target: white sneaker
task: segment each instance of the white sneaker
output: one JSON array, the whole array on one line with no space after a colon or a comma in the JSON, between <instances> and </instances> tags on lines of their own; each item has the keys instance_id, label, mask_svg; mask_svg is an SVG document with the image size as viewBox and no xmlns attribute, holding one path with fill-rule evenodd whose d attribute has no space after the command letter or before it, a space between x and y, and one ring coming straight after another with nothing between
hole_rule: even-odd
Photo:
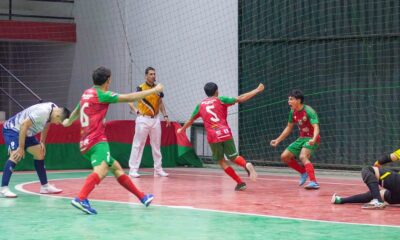
<instances>
[{"instance_id":1,"label":"white sneaker","mask_svg":"<svg viewBox=\"0 0 400 240\"><path fill-rule=\"evenodd\" d=\"M155 171L154 172L154 176L167 177L169 176L169 174L162 170L157 170Z\"/></svg>"},{"instance_id":2,"label":"white sneaker","mask_svg":"<svg viewBox=\"0 0 400 240\"><path fill-rule=\"evenodd\" d=\"M18 196L15 193L11 192L7 186L3 186L5 187L1 187L0 190L0 198L15 198Z\"/></svg>"},{"instance_id":3,"label":"white sneaker","mask_svg":"<svg viewBox=\"0 0 400 240\"><path fill-rule=\"evenodd\" d=\"M43 194L57 194L62 192L62 189L59 189L55 187L55 186L48 183L49 184L42 185L40 189L40 193Z\"/></svg>"},{"instance_id":4,"label":"white sneaker","mask_svg":"<svg viewBox=\"0 0 400 240\"><path fill-rule=\"evenodd\" d=\"M133 177L134 178L139 178L140 176L141 175L136 172L129 172L129 176Z\"/></svg>"},{"instance_id":5,"label":"white sneaker","mask_svg":"<svg viewBox=\"0 0 400 240\"><path fill-rule=\"evenodd\" d=\"M245 168L248 173L249 176L252 181L256 181L257 175L257 174L252 163L248 162L247 164L246 162L246 166Z\"/></svg>"},{"instance_id":6,"label":"white sneaker","mask_svg":"<svg viewBox=\"0 0 400 240\"><path fill-rule=\"evenodd\" d=\"M386 205L384 202L380 202L376 199L371 200L369 203L364 204L362 207L362 209L383 209L387 206Z\"/></svg>"}]
</instances>

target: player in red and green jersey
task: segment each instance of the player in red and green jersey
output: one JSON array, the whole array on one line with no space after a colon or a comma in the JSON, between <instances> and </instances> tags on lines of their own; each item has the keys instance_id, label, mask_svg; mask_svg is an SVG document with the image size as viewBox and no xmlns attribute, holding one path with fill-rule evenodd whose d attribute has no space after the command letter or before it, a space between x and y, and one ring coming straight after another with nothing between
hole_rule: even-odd
<instances>
[{"instance_id":1,"label":"player in red and green jersey","mask_svg":"<svg viewBox=\"0 0 400 240\"><path fill-rule=\"evenodd\" d=\"M316 180L313 166L310 160L310 158L318 147L320 143L320 135L319 122L317 114L310 106L304 104L304 96L301 90L292 90L289 94L289 98L288 103L291 109L289 116L287 127L283 131L279 137L271 141L271 146L275 147L287 137L293 131L294 124L298 125L300 136L296 141L289 145L281 155L281 159L290 167L297 171L301 174L299 185L301 186L306 182L308 177L310 178L310 183L304 187L307 189L319 189L319 185ZM304 166L299 165L295 158L300 159Z\"/></svg>"},{"instance_id":2,"label":"player in red and green jersey","mask_svg":"<svg viewBox=\"0 0 400 240\"><path fill-rule=\"evenodd\" d=\"M97 214L96 210L91 207L87 198L90 193L106 176L110 169L120 184L137 197L146 207L150 204L154 197L152 194L145 194L138 190L130 178L124 172L118 161L115 160L110 154L110 150L105 133L105 117L110 103L125 102L131 102L151 94L158 93L163 90L163 85L159 84L155 87L149 90L134 93L124 94L119 94L108 91L111 80L111 71L104 67L99 67L93 73L93 80L94 86L84 92L79 103L72 113L69 119L64 120L63 126L70 126L80 115L81 131L80 150L84 157L90 161L93 167L93 172L87 178L84 185L80 191L78 197L74 198L70 204L88 214Z\"/></svg>"},{"instance_id":3,"label":"player in red and green jersey","mask_svg":"<svg viewBox=\"0 0 400 240\"><path fill-rule=\"evenodd\" d=\"M238 154L233 139L230 127L227 122L227 108L237 103L245 102L264 90L264 84L259 84L258 88L234 98L222 96L218 98L218 85L212 82L208 82L204 87L205 92L208 97L204 99L201 103L197 105L189 120L182 127L177 130L178 135L183 132L198 118L202 117L207 134L207 139L211 147L213 160L218 161L222 169L232 178L237 182L236 191L242 191L246 189L246 185L224 158L224 154L232 161L246 170L250 176L251 180L255 181L257 176L253 165Z\"/></svg>"}]
</instances>

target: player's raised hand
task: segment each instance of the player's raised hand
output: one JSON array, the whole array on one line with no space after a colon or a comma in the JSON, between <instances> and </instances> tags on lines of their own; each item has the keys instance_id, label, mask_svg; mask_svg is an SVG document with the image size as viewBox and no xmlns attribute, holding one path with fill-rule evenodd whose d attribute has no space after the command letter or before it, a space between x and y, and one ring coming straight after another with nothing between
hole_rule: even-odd
<instances>
[{"instance_id":1,"label":"player's raised hand","mask_svg":"<svg viewBox=\"0 0 400 240\"><path fill-rule=\"evenodd\" d=\"M272 147L275 147L279 145L279 142L275 139L271 141L270 144Z\"/></svg>"},{"instance_id":2,"label":"player's raised hand","mask_svg":"<svg viewBox=\"0 0 400 240\"><path fill-rule=\"evenodd\" d=\"M182 126L181 129L180 127L177 131L177 134L181 134L183 130Z\"/></svg>"},{"instance_id":3,"label":"player's raised hand","mask_svg":"<svg viewBox=\"0 0 400 240\"><path fill-rule=\"evenodd\" d=\"M264 84L260 83L257 88L258 92L260 92L264 91L264 87L265 89Z\"/></svg>"},{"instance_id":4,"label":"player's raised hand","mask_svg":"<svg viewBox=\"0 0 400 240\"><path fill-rule=\"evenodd\" d=\"M69 127L72 123L73 122L69 120L71 119L64 119L64 122L63 120L62 125L65 127Z\"/></svg>"},{"instance_id":5,"label":"player's raised hand","mask_svg":"<svg viewBox=\"0 0 400 240\"><path fill-rule=\"evenodd\" d=\"M162 86L164 85L160 83L156 85L155 88L156 92L158 92L158 93L163 91L164 86Z\"/></svg>"}]
</instances>

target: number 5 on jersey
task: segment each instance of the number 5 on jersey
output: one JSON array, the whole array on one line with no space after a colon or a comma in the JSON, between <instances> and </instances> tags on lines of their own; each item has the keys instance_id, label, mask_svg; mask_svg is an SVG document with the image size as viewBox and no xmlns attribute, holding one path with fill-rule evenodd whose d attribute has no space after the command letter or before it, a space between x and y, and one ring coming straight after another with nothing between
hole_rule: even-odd
<instances>
[{"instance_id":1,"label":"number 5 on jersey","mask_svg":"<svg viewBox=\"0 0 400 240\"><path fill-rule=\"evenodd\" d=\"M209 105L207 106L206 107L206 111L214 117L211 117L210 120L214 122L218 122L221 120L217 117L216 113L211 110L215 108L215 106L213 105Z\"/></svg>"}]
</instances>

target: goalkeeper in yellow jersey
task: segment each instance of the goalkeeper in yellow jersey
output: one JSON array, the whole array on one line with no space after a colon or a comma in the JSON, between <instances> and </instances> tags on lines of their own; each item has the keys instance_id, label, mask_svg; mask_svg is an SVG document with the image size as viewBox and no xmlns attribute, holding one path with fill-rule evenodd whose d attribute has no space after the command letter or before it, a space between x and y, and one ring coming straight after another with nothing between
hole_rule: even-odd
<instances>
[{"instance_id":1,"label":"goalkeeper in yellow jersey","mask_svg":"<svg viewBox=\"0 0 400 240\"><path fill-rule=\"evenodd\" d=\"M331 202L334 204L357 203L365 203L361 208L368 209L381 209L385 208L386 204L384 202L391 204L400 204L400 174L397 172L390 169L386 169L381 167L383 165L400 159L400 149L399 149L388 155L385 155L381 157L375 162L373 167L369 166L362 169L362 177L364 182L370 190L367 192L347 197L341 197L335 194L332 197ZM380 191L380 187L382 188Z\"/></svg>"}]
</instances>

